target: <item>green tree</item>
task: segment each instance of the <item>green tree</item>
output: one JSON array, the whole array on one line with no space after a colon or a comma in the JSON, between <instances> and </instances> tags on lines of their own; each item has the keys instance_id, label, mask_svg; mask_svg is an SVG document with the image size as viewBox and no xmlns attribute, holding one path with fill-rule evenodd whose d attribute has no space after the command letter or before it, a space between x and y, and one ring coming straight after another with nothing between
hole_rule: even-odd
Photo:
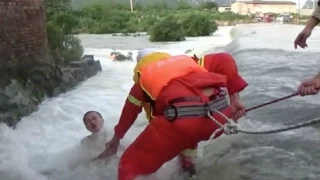
<instances>
[{"instance_id":1,"label":"green tree","mask_svg":"<svg viewBox=\"0 0 320 180\"><path fill-rule=\"evenodd\" d=\"M71 10L71 1L69 0L45 0L46 10L46 17L47 21L50 21L52 16L56 13L59 12L66 12Z\"/></svg>"},{"instance_id":2,"label":"green tree","mask_svg":"<svg viewBox=\"0 0 320 180\"><path fill-rule=\"evenodd\" d=\"M201 12L193 11L195 12L190 12L180 15L180 20L186 36L192 36L190 37L201 36L208 36L215 32L217 29L217 25L213 19L211 19L207 12Z\"/></svg>"},{"instance_id":3,"label":"green tree","mask_svg":"<svg viewBox=\"0 0 320 180\"><path fill-rule=\"evenodd\" d=\"M164 41L162 42L169 41L184 41L185 39L185 34L183 29L181 25L178 21L176 17L172 15L168 15L170 16L167 16L158 20L151 28L149 33L150 35L150 41L158 41L156 42Z\"/></svg>"},{"instance_id":4,"label":"green tree","mask_svg":"<svg viewBox=\"0 0 320 180\"><path fill-rule=\"evenodd\" d=\"M184 36L205 36L211 34L217 30L217 26L216 21L231 21L248 18L247 16L243 16L230 12L226 12L222 13L217 10L217 5L213 2L206 2L199 5L190 6L187 0L149 0L145 3L137 2L134 6L134 12L130 12L129 1L111 0L97 0L95 1L91 1L88 5L76 10L76 17L79 17L80 21L78 29L78 32L85 33L103 34L108 33L122 33L124 34L142 31L147 32L152 36L149 40L156 41L180 41L184 39ZM169 17L174 17L175 22L169 19L168 23L162 20ZM181 28L172 28L178 24L182 25L183 33L181 32ZM159 26L160 22L163 25L167 24L169 26ZM158 35L154 34L156 31Z\"/></svg>"},{"instance_id":5,"label":"green tree","mask_svg":"<svg viewBox=\"0 0 320 180\"><path fill-rule=\"evenodd\" d=\"M218 10L218 5L214 2L210 1L206 1L202 3L201 2L200 7L201 9L216 10Z\"/></svg>"},{"instance_id":6,"label":"green tree","mask_svg":"<svg viewBox=\"0 0 320 180\"><path fill-rule=\"evenodd\" d=\"M79 26L79 19L74 13L71 7L71 0L46 0L46 13L48 41L50 52L51 57L55 60L56 63L61 64L65 64L71 61L80 60L83 53L83 48L79 39L72 35L78 32Z\"/></svg>"}]
</instances>

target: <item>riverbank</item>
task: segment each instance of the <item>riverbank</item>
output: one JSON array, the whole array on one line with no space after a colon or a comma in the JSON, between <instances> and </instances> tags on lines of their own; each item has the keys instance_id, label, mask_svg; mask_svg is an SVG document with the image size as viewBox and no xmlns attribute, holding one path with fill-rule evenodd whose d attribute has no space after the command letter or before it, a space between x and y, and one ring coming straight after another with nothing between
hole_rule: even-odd
<instances>
[{"instance_id":1,"label":"riverbank","mask_svg":"<svg viewBox=\"0 0 320 180\"><path fill-rule=\"evenodd\" d=\"M95 76L98 72L102 70L101 65L99 60L95 60L92 55L86 55L80 60L76 61L72 61L68 64L59 66L46 63L39 63L33 62L33 67L29 69L22 67L15 72L8 74L3 74L0 83L5 86L0 87L0 113L1 111L0 121L10 126L15 126L23 116L27 116L37 110L39 104L45 99L54 97L60 94L65 93L77 86L82 82L91 77Z\"/></svg>"},{"instance_id":2,"label":"riverbank","mask_svg":"<svg viewBox=\"0 0 320 180\"><path fill-rule=\"evenodd\" d=\"M244 20L240 20L236 19L238 20L215 20L215 22L216 22L218 26L234 26L238 24L250 24L255 23L254 21L249 19Z\"/></svg>"}]
</instances>

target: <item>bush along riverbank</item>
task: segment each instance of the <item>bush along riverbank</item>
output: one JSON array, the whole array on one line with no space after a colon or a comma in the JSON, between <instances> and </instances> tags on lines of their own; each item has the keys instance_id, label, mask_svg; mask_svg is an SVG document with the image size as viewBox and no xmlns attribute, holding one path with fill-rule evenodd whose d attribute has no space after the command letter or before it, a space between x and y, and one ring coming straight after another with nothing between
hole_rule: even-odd
<instances>
[{"instance_id":1,"label":"bush along riverbank","mask_svg":"<svg viewBox=\"0 0 320 180\"><path fill-rule=\"evenodd\" d=\"M79 21L78 33L103 34L121 33L126 34L140 32L147 32L150 36L150 41L184 41L186 36L207 36L215 32L218 28L217 22L234 22L245 21L250 18L246 16L242 16L229 12L219 13L217 5L213 2L207 2L197 5L192 6L185 3L178 2L175 6L168 4L164 2L158 3L157 2L145 4L134 4L134 11L130 12L130 7L128 3L122 4L112 0L98 3L91 3L79 8L73 10L74 17Z\"/></svg>"}]
</instances>

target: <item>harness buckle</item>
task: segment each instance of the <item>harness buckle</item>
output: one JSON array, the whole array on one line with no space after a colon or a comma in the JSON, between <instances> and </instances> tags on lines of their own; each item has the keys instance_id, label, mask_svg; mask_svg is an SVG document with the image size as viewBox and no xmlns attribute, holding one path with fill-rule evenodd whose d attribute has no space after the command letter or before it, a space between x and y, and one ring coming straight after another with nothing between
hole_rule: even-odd
<instances>
[{"instance_id":1,"label":"harness buckle","mask_svg":"<svg viewBox=\"0 0 320 180\"><path fill-rule=\"evenodd\" d=\"M171 103L168 107L168 109L171 108L174 112L174 116L173 117L167 116L165 117L169 120L168 121L172 122L177 119L178 115L178 107L172 104Z\"/></svg>"}]
</instances>

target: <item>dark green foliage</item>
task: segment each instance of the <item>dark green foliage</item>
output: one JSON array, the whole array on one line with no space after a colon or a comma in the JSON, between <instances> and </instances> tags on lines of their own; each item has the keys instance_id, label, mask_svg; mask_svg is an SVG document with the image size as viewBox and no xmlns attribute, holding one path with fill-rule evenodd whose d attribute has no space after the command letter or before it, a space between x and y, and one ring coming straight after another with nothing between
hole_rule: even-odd
<instances>
[{"instance_id":1,"label":"dark green foliage","mask_svg":"<svg viewBox=\"0 0 320 180\"><path fill-rule=\"evenodd\" d=\"M207 12L201 11L193 11L195 12L190 12L183 14L180 15L181 25L183 27L186 36L195 36L193 37L200 36L208 36L215 32L217 29L218 28L216 23L210 16Z\"/></svg>"},{"instance_id":2,"label":"dark green foliage","mask_svg":"<svg viewBox=\"0 0 320 180\"><path fill-rule=\"evenodd\" d=\"M172 16L167 16L158 20L151 28L150 31L150 40L153 41L159 42L162 41L181 41L185 40L185 34L184 30L178 20L176 16L170 15Z\"/></svg>"},{"instance_id":3,"label":"dark green foliage","mask_svg":"<svg viewBox=\"0 0 320 180\"><path fill-rule=\"evenodd\" d=\"M204 1L196 5L190 5L190 2L186 0L171 0L170 2L167 0L149 0L142 3L139 1L134 1L133 8L134 12L131 12L130 1L110 0L96 0L88 1L74 0L75 10L68 9L69 5L66 0L59 0L67 5L64 8L58 7L55 2L55 9L64 9L60 11L68 10L69 14L76 14L75 18L78 18L78 24L75 24L68 28L74 30L77 25L77 32L80 33L106 34L117 33L121 33L148 32L150 36L150 41L183 41L186 36L208 36L215 32L218 28L215 20L224 21L230 21L247 18L233 13L221 13L217 11L218 7L216 3L212 2Z\"/></svg>"},{"instance_id":4,"label":"dark green foliage","mask_svg":"<svg viewBox=\"0 0 320 180\"><path fill-rule=\"evenodd\" d=\"M79 39L72 35L78 32L80 25L80 20L77 15L78 15L71 7L71 0L46 0L46 13L48 42L49 46L50 54L56 64L66 64L71 61L80 60L83 53L83 48Z\"/></svg>"}]
</instances>

